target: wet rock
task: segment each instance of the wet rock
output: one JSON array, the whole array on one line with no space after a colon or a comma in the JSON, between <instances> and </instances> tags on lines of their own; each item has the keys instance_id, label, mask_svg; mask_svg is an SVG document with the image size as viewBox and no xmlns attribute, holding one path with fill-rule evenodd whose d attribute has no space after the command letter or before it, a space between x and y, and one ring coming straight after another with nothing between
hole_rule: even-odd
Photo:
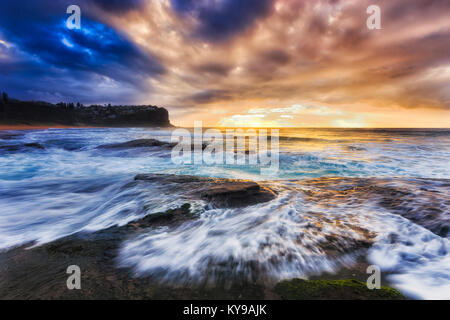
<instances>
[{"instance_id":1,"label":"wet rock","mask_svg":"<svg viewBox=\"0 0 450 320\"><path fill-rule=\"evenodd\" d=\"M269 201L275 199L275 193L271 190L252 181L221 181L217 186L213 186L201 192L201 198L207 201L217 207L241 207Z\"/></svg>"},{"instance_id":2,"label":"wet rock","mask_svg":"<svg viewBox=\"0 0 450 320\"><path fill-rule=\"evenodd\" d=\"M338 257L343 254L356 252L360 250L369 249L373 244L375 233L368 233L365 238L357 239L333 233L334 234L328 234L324 236L325 239L326 240L319 244L319 247L327 253L327 256L334 257Z\"/></svg>"},{"instance_id":3,"label":"wet rock","mask_svg":"<svg viewBox=\"0 0 450 320\"><path fill-rule=\"evenodd\" d=\"M28 143L24 144L24 147L30 148L41 149L45 149L44 146L40 145L42 144L36 143Z\"/></svg>"},{"instance_id":4,"label":"wet rock","mask_svg":"<svg viewBox=\"0 0 450 320\"><path fill-rule=\"evenodd\" d=\"M168 190L185 190L185 196L193 200L204 200L214 207L220 208L227 207L244 207L270 201L276 197L276 193L268 187L264 186L252 181L227 179L217 179L192 176L167 175L153 174L143 174L135 177L135 181L143 181L155 183L166 186Z\"/></svg>"},{"instance_id":5,"label":"wet rock","mask_svg":"<svg viewBox=\"0 0 450 320\"><path fill-rule=\"evenodd\" d=\"M158 214L153 214L122 227L113 227L93 233L80 233L60 239L48 244L32 248L21 247L5 252L0 252L0 299L251 299L403 299L402 295L395 290L384 287L380 290L368 290L364 283L353 280L340 280L336 281L322 280L306 281L297 279L280 282L275 286L244 278L230 279L209 284L181 284L173 285L159 281L153 274L145 277L136 277L129 269L121 268L117 264L118 251L124 241L132 237L137 237L145 232L149 227L171 226L192 215L189 204L185 204L179 208ZM67 266L77 264L82 272L82 290L67 290L66 284L67 278ZM229 266L223 265L225 271Z\"/></svg>"},{"instance_id":6,"label":"wet rock","mask_svg":"<svg viewBox=\"0 0 450 320\"><path fill-rule=\"evenodd\" d=\"M85 145L84 141L79 139L68 138L65 138L61 139L53 139L44 141L44 145L48 147L48 148L52 148L54 147L63 149L67 151L74 151L82 149Z\"/></svg>"},{"instance_id":7,"label":"wet rock","mask_svg":"<svg viewBox=\"0 0 450 320\"><path fill-rule=\"evenodd\" d=\"M97 147L97 149L103 149L120 150L124 149L143 148L159 147L164 148L170 149L176 146L178 143L172 143L160 141L156 139L137 139L139 140L134 140L122 143L103 145ZM206 149L207 144L202 144L202 150ZM191 146L191 150L194 151L195 147L193 143Z\"/></svg>"},{"instance_id":8,"label":"wet rock","mask_svg":"<svg viewBox=\"0 0 450 320\"><path fill-rule=\"evenodd\" d=\"M57 240L51 243L32 248L25 246L13 249L6 252L0 252L0 299L265 299L265 291L263 286L243 279L230 284L216 283L212 285L201 284L197 285L179 285L173 286L159 281L152 276L136 278L128 269L120 268L116 260L120 246L127 238L136 237L146 232L148 228L165 226L173 227L189 219L195 219L195 215L191 212L189 204L185 204L178 208L161 213L155 213L121 227L113 227L93 233L80 233ZM67 267L75 264L80 267L82 274L82 290L67 290L66 284L67 278Z\"/></svg>"},{"instance_id":9,"label":"wet rock","mask_svg":"<svg viewBox=\"0 0 450 320\"><path fill-rule=\"evenodd\" d=\"M309 187L303 191L308 201L313 201L319 203L324 207L334 207L338 205L347 204L353 206L371 202L386 209L390 213L399 215L421 226L442 237L450 237L450 217L447 212L450 205L450 179L370 179L348 178L320 178L296 182L300 185Z\"/></svg>"},{"instance_id":10,"label":"wet rock","mask_svg":"<svg viewBox=\"0 0 450 320\"><path fill-rule=\"evenodd\" d=\"M24 134L15 133L1 132L0 133L0 139L5 140L12 140L20 138L24 136Z\"/></svg>"},{"instance_id":11,"label":"wet rock","mask_svg":"<svg viewBox=\"0 0 450 320\"><path fill-rule=\"evenodd\" d=\"M140 174L135 177L135 181L157 182L163 185L172 184L184 184L191 183L193 184L201 182L213 181L215 179L196 176L185 175L157 174Z\"/></svg>"},{"instance_id":12,"label":"wet rock","mask_svg":"<svg viewBox=\"0 0 450 320\"><path fill-rule=\"evenodd\" d=\"M11 152L19 152L28 149L34 149L43 150L46 148L45 147L38 143L24 143L26 144L12 145L0 146L0 151Z\"/></svg>"},{"instance_id":13,"label":"wet rock","mask_svg":"<svg viewBox=\"0 0 450 320\"><path fill-rule=\"evenodd\" d=\"M244 180L216 179L193 176L184 176L153 174L137 175L133 184L152 184L164 192L188 201L178 208L151 214L121 227L113 227L93 233L79 233L32 249L16 248L7 252L0 252L0 299L199 299L344 299L402 299L401 293L389 288L378 290L368 290L364 283L353 280L329 280L311 281L297 280L283 281L275 286L256 281L260 278L248 279L244 277L230 280L230 272L241 261L219 261L211 260L211 267L221 263L224 282L215 282L211 285L183 284L172 285L160 282L155 274L136 278L130 269L120 268L117 260L118 250L127 239L133 239L161 227L173 230L185 223L202 223L194 220L198 217L192 210L189 200L204 200L214 206L246 206L253 202L268 201L276 196L275 192L264 184ZM324 215L317 224L312 222L305 232L325 232L324 242L319 246L331 256L368 248L374 235L369 231L347 222L345 227L355 232L358 236L352 242L344 233L326 234L327 224L343 224ZM350 195L355 192L349 181L328 180L335 184L323 184L324 190L314 189L304 195L311 200L319 200L326 205L333 205L333 198L351 203L355 200ZM68 265L78 264L82 271L82 290L67 290L66 283L67 277L66 270ZM372 196L373 186L363 183L356 188L369 188L368 199ZM258 261L249 261L247 268L258 269ZM356 278L352 274L338 279ZM360 274L366 275L364 266ZM356 192L356 198L361 197L360 193ZM310 212L316 216L321 213Z\"/></svg>"},{"instance_id":14,"label":"wet rock","mask_svg":"<svg viewBox=\"0 0 450 320\"><path fill-rule=\"evenodd\" d=\"M135 140L122 143L103 145L102 145L96 148L99 149L123 149L138 148L159 147L166 147L170 148L174 146L175 144L164 142L154 139L137 139L139 140Z\"/></svg>"},{"instance_id":15,"label":"wet rock","mask_svg":"<svg viewBox=\"0 0 450 320\"><path fill-rule=\"evenodd\" d=\"M146 228L153 226L168 225L173 226L182 222L186 221L190 219L193 219L197 216L191 212L191 204L187 203L178 208L174 209L170 209L165 212L159 213L150 214L143 218L135 222L133 222L127 225L128 228L133 228L137 229Z\"/></svg>"}]
</instances>

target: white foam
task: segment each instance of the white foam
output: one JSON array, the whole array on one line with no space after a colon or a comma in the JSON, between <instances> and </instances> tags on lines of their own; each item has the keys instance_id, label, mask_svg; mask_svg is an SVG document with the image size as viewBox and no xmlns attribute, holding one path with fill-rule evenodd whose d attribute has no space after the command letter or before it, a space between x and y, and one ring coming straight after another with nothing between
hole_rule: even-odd
<instances>
[{"instance_id":1,"label":"white foam","mask_svg":"<svg viewBox=\"0 0 450 320\"><path fill-rule=\"evenodd\" d=\"M371 248L368 258L373 263L379 266L383 270L394 274L389 276L389 280L394 286L412 297L423 299L450 299L450 242L448 238L442 238L426 229L398 216L386 213L377 215L377 221L373 226L379 234L376 245ZM392 235L395 235L396 240L392 242Z\"/></svg>"},{"instance_id":2,"label":"white foam","mask_svg":"<svg viewBox=\"0 0 450 320\"><path fill-rule=\"evenodd\" d=\"M363 236L344 224L338 229L331 224L325 225L323 219L312 211L312 207L306 204L301 195L294 189L282 191L277 199L267 203L241 209L220 209L208 210L202 214L199 220L187 223L174 230L164 229L156 230L125 243L121 249L119 258L122 266L133 267L138 274L145 274L164 271L166 281L184 274L184 281L191 280L198 281L217 272L222 264L232 261L237 264L233 267L229 267L228 272L236 274L243 274L250 278L254 275L248 265L257 262L259 272L272 279L299 277L303 278L316 274L335 271L339 262L349 262L350 256L329 257L321 245L328 243L327 236L332 236L340 232L351 240L361 240ZM343 222L358 219L357 215L342 213L339 217ZM316 223L321 225L320 233L313 227Z\"/></svg>"}]
</instances>

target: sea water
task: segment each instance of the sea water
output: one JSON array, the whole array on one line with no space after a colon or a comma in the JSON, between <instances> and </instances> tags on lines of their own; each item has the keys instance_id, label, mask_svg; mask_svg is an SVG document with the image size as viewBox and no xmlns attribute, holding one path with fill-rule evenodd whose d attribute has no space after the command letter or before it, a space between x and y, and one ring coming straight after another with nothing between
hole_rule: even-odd
<instances>
[{"instance_id":1,"label":"sea water","mask_svg":"<svg viewBox=\"0 0 450 320\"><path fill-rule=\"evenodd\" d=\"M412 297L450 299L450 234L432 232L420 219L434 219L425 215L412 220L396 213L394 207L381 206L377 194L346 191L345 197L311 198L308 193L336 192L340 188L347 190L364 181L379 188L386 186L416 195L408 210L428 205L441 211L439 224L449 224L450 189L448 180L450 176L450 130L368 129L280 129L280 168L276 175L265 175L256 166L208 165L175 165L171 160L170 149L157 147L134 149L109 150L97 149L101 145L150 138L170 142L171 129L149 129L95 128L91 129L55 129L0 132L0 250L7 250L22 245L40 245L77 232L91 232L119 225L181 205L182 190L169 194L160 193L151 185L129 184L138 173L155 173L255 180L277 190L277 197L272 201L244 208L225 209L209 208L201 201L192 204L201 212L199 218L175 228L159 228L122 243L117 265L132 268L139 276L158 271L164 279L201 280L212 266L223 266L226 261L234 261L229 273L247 274L251 277L256 265L260 276L276 279L299 277L306 278L326 272L337 272L341 266L351 266L357 255L350 250L348 254L332 255L323 248L324 240L334 236L344 246L367 238L367 232L372 233L374 242L367 254L367 260L390 274L389 282ZM320 188L313 182L327 177L348 178L348 181L329 182ZM27 143L39 143L43 148L23 147ZM4 146L18 146L18 150L12 151Z\"/></svg>"}]
</instances>

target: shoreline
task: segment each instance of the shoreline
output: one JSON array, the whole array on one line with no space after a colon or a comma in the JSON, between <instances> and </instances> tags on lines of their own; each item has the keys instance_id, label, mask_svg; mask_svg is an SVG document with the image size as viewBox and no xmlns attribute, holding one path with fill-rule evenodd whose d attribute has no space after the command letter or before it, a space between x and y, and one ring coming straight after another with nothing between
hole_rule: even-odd
<instances>
[{"instance_id":1,"label":"shoreline","mask_svg":"<svg viewBox=\"0 0 450 320\"><path fill-rule=\"evenodd\" d=\"M104 127L83 126L75 126L55 125L0 125L0 131L19 130L32 130L53 129L72 129L81 128L79 129L88 128L102 128Z\"/></svg>"},{"instance_id":2,"label":"shoreline","mask_svg":"<svg viewBox=\"0 0 450 320\"><path fill-rule=\"evenodd\" d=\"M149 126L88 126L82 125L78 126L68 125L0 125L0 131L8 131L15 130L19 131L24 130L34 130L57 129L83 129L104 128L166 128L168 129L176 127Z\"/></svg>"},{"instance_id":3,"label":"shoreline","mask_svg":"<svg viewBox=\"0 0 450 320\"><path fill-rule=\"evenodd\" d=\"M182 127L173 125L168 127L160 126L100 126L78 125L45 124L36 125L20 124L0 124L0 131L15 130L30 130L53 129L79 129L102 128L169 128L180 128L193 129L190 127ZM399 128L383 128L379 127L367 128L340 128L310 127L297 127L265 128L261 127L260 129L304 129L308 130L312 129L317 130L327 129L336 130L380 130L450 130L450 128L415 128L411 127ZM254 127L204 127L207 128L216 128L221 129L232 128L234 129L239 128L250 129L254 129Z\"/></svg>"},{"instance_id":4,"label":"shoreline","mask_svg":"<svg viewBox=\"0 0 450 320\"><path fill-rule=\"evenodd\" d=\"M193 281L185 283L158 278L157 274L137 275L132 268L120 264L117 260L120 249L124 241L154 228L163 227L174 228L186 221L198 219L188 203L178 208L146 216L120 227L116 226L90 233L80 232L40 245L32 242L0 252L0 283L7 284L0 287L0 299L43 299L47 300L70 299L123 299L138 300L142 299L159 300L218 300L336 300L404 300L409 298L391 287L389 283L383 282L380 290L368 290L365 280L367 276L364 272L367 262L363 259L353 267L345 267L335 274L326 273L306 279L292 278L280 279L248 278L244 274L227 277L222 273L212 281ZM67 290L66 285L67 275L66 268L75 262L83 272L83 290ZM38 289L30 292L30 287Z\"/></svg>"}]
</instances>

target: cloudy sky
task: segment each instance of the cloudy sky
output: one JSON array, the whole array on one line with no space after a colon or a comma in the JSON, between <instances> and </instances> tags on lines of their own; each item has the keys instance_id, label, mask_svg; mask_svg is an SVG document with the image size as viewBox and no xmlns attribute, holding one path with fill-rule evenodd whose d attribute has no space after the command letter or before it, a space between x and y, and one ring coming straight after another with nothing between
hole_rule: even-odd
<instances>
[{"instance_id":1,"label":"cloudy sky","mask_svg":"<svg viewBox=\"0 0 450 320\"><path fill-rule=\"evenodd\" d=\"M5 90L13 97L27 100L68 101L90 103L134 104L151 104L169 108L173 124L191 127L196 119L209 126L384 127L450 127L450 0L130 0L0 0L0 90ZM81 30L69 30L66 26L66 8L73 3L81 8ZM366 25L368 7L374 4L381 8L381 30L369 30Z\"/></svg>"}]
</instances>

